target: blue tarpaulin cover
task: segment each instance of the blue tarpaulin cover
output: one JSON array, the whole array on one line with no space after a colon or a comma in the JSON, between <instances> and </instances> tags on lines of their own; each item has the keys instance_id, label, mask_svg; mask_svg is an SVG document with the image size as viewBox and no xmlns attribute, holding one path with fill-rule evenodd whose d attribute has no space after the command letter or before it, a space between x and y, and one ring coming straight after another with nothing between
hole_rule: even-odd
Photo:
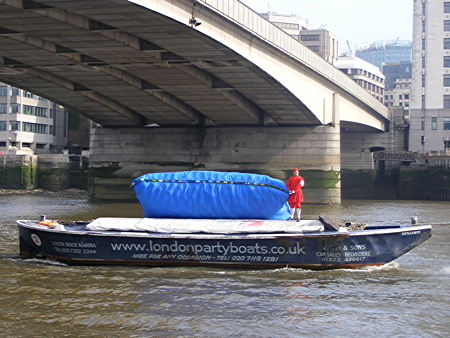
<instances>
[{"instance_id":1,"label":"blue tarpaulin cover","mask_svg":"<svg viewBox=\"0 0 450 338\"><path fill-rule=\"evenodd\" d=\"M200 218L223 219L262 219L285 220L290 217L289 207L286 201L289 195L286 185L283 181L264 175L230 172L202 171L186 171L182 172L151 173L141 176L133 180L133 185L136 195L144 210L144 217L165 218Z\"/></svg>"}]
</instances>

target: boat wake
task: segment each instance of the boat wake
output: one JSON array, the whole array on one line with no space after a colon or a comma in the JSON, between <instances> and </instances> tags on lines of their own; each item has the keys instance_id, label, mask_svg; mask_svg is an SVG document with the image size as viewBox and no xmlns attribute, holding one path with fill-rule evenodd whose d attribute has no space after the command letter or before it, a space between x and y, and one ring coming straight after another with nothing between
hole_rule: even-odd
<instances>
[{"instance_id":1,"label":"boat wake","mask_svg":"<svg viewBox=\"0 0 450 338\"><path fill-rule=\"evenodd\" d=\"M328 273L338 272L336 273L348 272L352 272L352 273L356 272L367 273L379 271L386 271L395 270L400 268L399 264L395 262L391 262L383 265L377 266L365 266L358 268L344 268L328 270L322 270ZM319 270L313 270L309 269L295 268L286 267L284 268L275 269L267 271L275 273L284 272L295 272L302 273L309 272L316 273L321 271Z\"/></svg>"},{"instance_id":2,"label":"boat wake","mask_svg":"<svg viewBox=\"0 0 450 338\"><path fill-rule=\"evenodd\" d=\"M15 254L0 254L0 260L4 260L17 259L21 259L21 257L19 255Z\"/></svg>"},{"instance_id":3,"label":"boat wake","mask_svg":"<svg viewBox=\"0 0 450 338\"><path fill-rule=\"evenodd\" d=\"M60 266L68 266L67 264L49 259L41 258L26 258L19 256L21 255L13 254L0 254L0 260L12 261L17 262L23 262L28 263L45 265Z\"/></svg>"},{"instance_id":4,"label":"boat wake","mask_svg":"<svg viewBox=\"0 0 450 338\"><path fill-rule=\"evenodd\" d=\"M64 263L48 259L36 258L23 258L17 257L18 260L19 258L22 262L29 263L43 265L58 266L62 266L66 267L70 265Z\"/></svg>"},{"instance_id":5,"label":"boat wake","mask_svg":"<svg viewBox=\"0 0 450 338\"><path fill-rule=\"evenodd\" d=\"M390 262L383 265L377 266L366 266L354 269L342 269L342 271L357 272L368 272L387 271L396 270L400 268L400 264L396 262Z\"/></svg>"}]
</instances>

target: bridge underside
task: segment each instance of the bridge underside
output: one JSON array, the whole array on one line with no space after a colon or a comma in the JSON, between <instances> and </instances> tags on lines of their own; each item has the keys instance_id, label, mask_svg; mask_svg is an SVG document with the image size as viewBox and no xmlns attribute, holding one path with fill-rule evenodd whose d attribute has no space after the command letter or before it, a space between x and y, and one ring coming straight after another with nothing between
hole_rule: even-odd
<instances>
[{"instance_id":1,"label":"bridge underside","mask_svg":"<svg viewBox=\"0 0 450 338\"><path fill-rule=\"evenodd\" d=\"M321 123L305 105L278 82L240 55L196 30L152 11L122 0L78 0L62 1L0 0L0 81L28 90L61 104L84 115L105 127L137 127L155 124L161 126L186 126L195 125L206 126L245 125L250 126L317 125Z\"/></svg>"}]
</instances>

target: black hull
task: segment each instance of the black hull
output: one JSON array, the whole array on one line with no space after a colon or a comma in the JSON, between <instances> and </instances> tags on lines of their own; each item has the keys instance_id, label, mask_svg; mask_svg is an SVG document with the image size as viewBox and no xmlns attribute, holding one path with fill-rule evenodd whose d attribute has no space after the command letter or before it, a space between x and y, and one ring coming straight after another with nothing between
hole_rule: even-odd
<instances>
[{"instance_id":1,"label":"black hull","mask_svg":"<svg viewBox=\"0 0 450 338\"><path fill-rule=\"evenodd\" d=\"M88 231L80 229L62 230L50 229L43 226L26 224L19 221L20 245L20 256L25 257L41 256L69 264L79 264L102 265L111 264L145 266L207 266L249 268L272 268L289 267L315 269L353 268L365 266L382 265L390 262L401 256L431 237L431 226L407 226L347 232L328 232L305 234L271 234L229 235L191 234L123 233L107 231Z\"/></svg>"}]
</instances>

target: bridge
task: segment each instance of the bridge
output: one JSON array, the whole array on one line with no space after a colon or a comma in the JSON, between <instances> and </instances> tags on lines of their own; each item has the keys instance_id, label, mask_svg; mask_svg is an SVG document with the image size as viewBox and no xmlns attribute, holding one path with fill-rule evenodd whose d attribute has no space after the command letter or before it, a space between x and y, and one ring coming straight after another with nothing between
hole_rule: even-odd
<instances>
[{"instance_id":1,"label":"bridge","mask_svg":"<svg viewBox=\"0 0 450 338\"><path fill-rule=\"evenodd\" d=\"M125 186L130 177L149 171L194 169L235 170L266 173L276 177L285 178L290 167L298 166L307 171L311 182L311 200L340 202L340 154L341 128L358 132L379 132L387 130L388 122L387 109L354 81L310 50L238 1L230 0L0 0L0 81L28 90L82 114L99 124L91 133L91 163L94 173L93 194L107 198L117 197L117 186Z\"/></svg>"}]
</instances>

